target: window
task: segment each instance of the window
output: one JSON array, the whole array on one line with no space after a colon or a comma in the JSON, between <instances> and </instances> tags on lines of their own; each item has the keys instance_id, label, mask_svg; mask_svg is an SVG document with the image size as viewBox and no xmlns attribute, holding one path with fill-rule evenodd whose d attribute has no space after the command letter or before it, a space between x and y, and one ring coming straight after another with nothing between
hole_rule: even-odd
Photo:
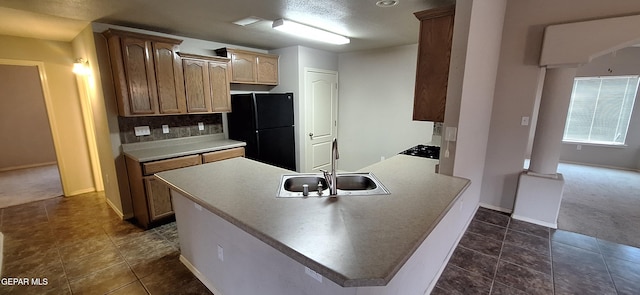
<instances>
[{"instance_id":1,"label":"window","mask_svg":"<svg viewBox=\"0 0 640 295\"><path fill-rule=\"evenodd\" d=\"M575 78L564 134L562 141L612 145L624 145L639 82L639 76L612 76L610 77L593 77Z\"/></svg>"}]
</instances>

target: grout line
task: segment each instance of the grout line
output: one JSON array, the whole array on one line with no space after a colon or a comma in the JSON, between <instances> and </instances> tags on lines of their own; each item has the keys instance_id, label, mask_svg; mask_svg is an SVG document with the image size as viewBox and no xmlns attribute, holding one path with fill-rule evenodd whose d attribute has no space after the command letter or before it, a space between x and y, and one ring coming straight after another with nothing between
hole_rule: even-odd
<instances>
[{"instance_id":1,"label":"grout line","mask_svg":"<svg viewBox=\"0 0 640 295\"><path fill-rule=\"evenodd\" d=\"M507 235L509 231L509 226L511 223L511 219L510 217L506 226L505 234L502 241L500 250L496 264L495 270L493 276L490 291L490 295L495 285L496 279L497 274L501 259L503 250Z\"/></svg>"},{"instance_id":2,"label":"grout line","mask_svg":"<svg viewBox=\"0 0 640 295\"><path fill-rule=\"evenodd\" d=\"M73 294L73 290L71 288L70 282L67 271L66 267L62 259L60 251L60 245L58 239L55 239L54 244L55 244L56 252L58 256L58 260L63 270L64 278L66 282L66 286L69 292ZM49 213L45 201L47 200L42 200L44 201L41 201L44 208L45 213L47 217L47 224L49 228L50 234L53 237L55 237L52 226L51 227L52 218Z\"/></svg>"},{"instance_id":3,"label":"grout line","mask_svg":"<svg viewBox=\"0 0 640 295\"><path fill-rule=\"evenodd\" d=\"M599 253L605 265L609 278L615 289L617 295L619 293L618 288L618 287L613 279L607 260L604 255L601 248L599 243L598 242L596 237L596 244L600 253Z\"/></svg>"}]
</instances>

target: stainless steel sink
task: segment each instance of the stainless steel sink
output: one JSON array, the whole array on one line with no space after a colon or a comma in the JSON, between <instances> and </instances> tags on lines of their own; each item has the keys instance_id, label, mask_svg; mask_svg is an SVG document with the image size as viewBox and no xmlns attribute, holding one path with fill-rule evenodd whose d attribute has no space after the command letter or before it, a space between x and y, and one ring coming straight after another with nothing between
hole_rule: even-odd
<instances>
[{"instance_id":1,"label":"stainless steel sink","mask_svg":"<svg viewBox=\"0 0 640 295\"><path fill-rule=\"evenodd\" d=\"M329 196L329 191L327 183L323 175L319 173L305 173L301 174L292 174L282 175L277 197L283 198L294 197L325 197ZM358 195L388 195L390 193L372 173L343 173L337 175L337 196ZM308 186L309 196L303 196L303 186L305 184ZM318 192L319 182L322 186L322 191Z\"/></svg>"},{"instance_id":2,"label":"stainless steel sink","mask_svg":"<svg viewBox=\"0 0 640 295\"><path fill-rule=\"evenodd\" d=\"M287 178L284 182L282 186L286 191L291 192L303 192L303 185L307 183L309 191L318 191L319 184L322 184L323 190L328 187L327 183L324 177L310 176L301 176L299 177L295 177Z\"/></svg>"}]
</instances>

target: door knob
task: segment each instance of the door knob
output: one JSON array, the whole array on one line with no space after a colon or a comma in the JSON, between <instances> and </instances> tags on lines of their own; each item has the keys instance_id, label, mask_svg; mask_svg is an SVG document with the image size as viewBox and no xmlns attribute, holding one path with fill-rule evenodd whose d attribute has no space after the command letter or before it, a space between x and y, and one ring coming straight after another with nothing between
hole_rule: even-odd
<instances>
[{"instance_id":1,"label":"door knob","mask_svg":"<svg viewBox=\"0 0 640 295\"><path fill-rule=\"evenodd\" d=\"M308 134L311 139L313 138L313 133L310 133Z\"/></svg>"}]
</instances>

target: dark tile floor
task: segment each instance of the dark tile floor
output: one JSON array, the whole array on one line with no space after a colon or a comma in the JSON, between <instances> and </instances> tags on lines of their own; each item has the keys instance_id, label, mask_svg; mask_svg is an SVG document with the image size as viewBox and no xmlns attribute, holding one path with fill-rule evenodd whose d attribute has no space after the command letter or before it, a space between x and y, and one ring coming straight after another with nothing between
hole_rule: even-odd
<instances>
[{"instance_id":1,"label":"dark tile floor","mask_svg":"<svg viewBox=\"0 0 640 295\"><path fill-rule=\"evenodd\" d=\"M58 198L0 209L0 230L4 235L4 258L2 270L2 278L46 278L49 283L44 286L8 286L0 284L0 294L211 294L179 260L179 248L175 223L144 231L116 216L99 193L67 198ZM458 246L432 294L640 294L640 249L621 245L578 234L543 227L511 219L502 213L480 208Z\"/></svg>"},{"instance_id":2,"label":"dark tile floor","mask_svg":"<svg viewBox=\"0 0 640 295\"><path fill-rule=\"evenodd\" d=\"M179 260L179 248L175 222L146 231L140 229L128 222L121 220L106 203L103 196L94 193L67 198L62 197L0 209L0 231L4 236L4 255L2 270L2 278L47 278L47 284L43 286L0 285L0 294L191 294L211 294Z\"/></svg>"},{"instance_id":3,"label":"dark tile floor","mask_svg":"<svg viewBox=\"0 0 640 295\"><path fill-rule=\"evenodd\" d=\"M439 280L432 294L578 294L582 295L623 294L640 294L640 249L614 243L575 233L552 229L513 219L502 213L486 209L480 208L466 231Z\"/></svg>"}]
</instances>

